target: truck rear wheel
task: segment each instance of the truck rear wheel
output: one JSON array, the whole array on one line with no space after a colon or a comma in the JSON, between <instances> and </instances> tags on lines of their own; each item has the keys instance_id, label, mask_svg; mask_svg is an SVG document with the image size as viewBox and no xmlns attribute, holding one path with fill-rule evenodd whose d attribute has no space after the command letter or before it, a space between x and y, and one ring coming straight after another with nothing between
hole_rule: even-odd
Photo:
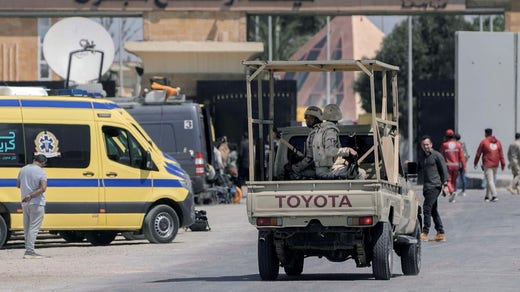
<instances>
[{"instance_id":1,"label":"truck rear wheel","mask_svg":"<svg viewBox=\"0 0 520 292\"><path fill-rule=\"evenodd\" d=\"M374 239L375 241L373 249L373 256L372 263L373 273L376 279L381 280L386 280L390 279L392 275L393 259L393 243L391 223L387 222L380 222L375 226L374 233Z\"/></svg>"},{"instance_id":2,"label":"truck rear wheel","mask_svg":"<svg viewBox=\"0 0 520 292\"><path fill-rule=\"evenodd\" d=\"M0 248L2 248L7 242L9 238L9 232L10 232L4 219L3 216L0 215Z\"/></svg>"},{"instance_id":3,"label":"truck rear wheel","mask_svg":"<svg viewBox=\"0 0 520 292\"><path fill-rule=\"evenodd\" d=\"M401 265L402 271L404 275L418 275L420 271L421 263L421 247L420 230L419 225L420 225L419 221L418 221L414 230L413 237L417 239L417 243L413 244L405 245L401 247Z\"/></svg>"},{"instance_id":4,"label":"truck rear wheel","mask_svg":"<svg viewBox=\"0 0 520 292\"><path fill-rule=\"evenodd\" d=\"M279 274L279 261L275 249L273 236L271 232L259 231L258 240L258 264L260 276L262 280L267 281L272 281L276 280Z\"/></svg>"},{"instance_id":5,"label":"truck rear wheel","mask_svg":"<svg viewBox=\"0 0 520 292\"><path fill-rule=\"evenodd\" d=\"M173 241L177 234L180 226L179 219L174 209L167 205L158 205L154 207L146 214L143 227L143 232L147 240L148 240L152 243L168 243Z\"/></svg>"},{"instance_id":6,"label":"truck rear wheel","mask_svg":"<svg viewBox=\"0 0 520 292\"><path fill-rule=\"evenodd\" d=\"M295 251L292 255L288 264L284 266L284 270L287 276L298 276L302 274L304 265L304 258L303 254L296 252Z\"/></svg>"}]
</instances>

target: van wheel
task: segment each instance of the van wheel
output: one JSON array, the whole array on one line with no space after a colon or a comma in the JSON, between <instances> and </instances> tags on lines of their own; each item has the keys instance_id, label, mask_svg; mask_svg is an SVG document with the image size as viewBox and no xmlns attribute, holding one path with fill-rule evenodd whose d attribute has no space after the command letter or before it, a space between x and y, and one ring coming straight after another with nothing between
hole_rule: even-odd
<instances>
[{"instance_id":1,"label":"van wheel","mask_svg":"<svg viewBox=\"0 0 520 292\"><path fill-rule=\"evenodd\" d=\"M272 281L276 280L279 274L279 261L275 249L273 235L271 232L259 231L258 244L258 264L260 276L262 280L267 281Z\"/></svg>"},{"instance_id":2,"label":"van wheel","mask_svg":"<svg viewBox=\"0 0 520 292\"><path fill-rule=\"evenodd\" d=\"M179 230L180 223L177 215L173 208L166 205L157 205L148 212L145 217L143 229L143 232L146 238L152 243L168 243L173 241L177 234Z\"/></svg>"},{"instance_id":3,"label":"van wheel","mask_svg":"<svg viewBox=\"0 0 520 292\"><path fill-rule=\"evenodd\" d=\"M380 222L375 226L374 235L374 239L375 241L373 249L373 258L372 263L373 273L376 279L381 280L386 280L390 279L392 275L393 259L393 243L391 223L387 222Z\"/></svg>"},{"instance_id":4,"label":"van wheel","mask_svg":"<svg viewBox=\"0 0 520 292\"><path fill-rule=\"evenodd\" d=\"M97 246L102 246L109 245L115 238L117 234L117 232L113 231L90 231L85 233L85 235L87 239L92 245Z\"/></svg>"},{"instance_id":5,"label":"van wheel","mask_svg":"<svg viewBox=\"0 0 520 292\"><path fill-rule=\"evenodd\" d=\"M416 226L412 235L413 237L417 239L417 243L403 246L401 249L401 265L402 271L404 275L418 275L420 271L421 263L421 241L420 236L419 221L417 221Z\"/></svg>"},{"instance_id":6,"label":"van wheel","mask_svg":"<svg viewBox=\"0 0 520 292\"><path fill-rule=\"evenodd\" d=\"M9 235L10 232L4 219L3 216L0 215L0 248L2 248L7 242L10 236Z\"/></svg>"},{"instance_id":7,"label":"van wheel","mask_svg":"<svg viewBox=\"0 0 520 292\"><path fill-rule=\"evenodd\" d=\"M85 232L75 231L60 231L59 234L66 242L74 243L75 242L80 242L84 241L85 237Z\"/></svg>"}]
</instances>

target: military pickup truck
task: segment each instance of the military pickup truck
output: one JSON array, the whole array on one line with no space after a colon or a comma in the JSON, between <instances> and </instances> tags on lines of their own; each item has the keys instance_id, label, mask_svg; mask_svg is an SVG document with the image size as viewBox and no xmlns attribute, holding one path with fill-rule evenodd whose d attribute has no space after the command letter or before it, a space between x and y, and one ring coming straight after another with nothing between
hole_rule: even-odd
<instances>
[{"instance_id":1,"label":"military pickup truck","mask_svg":"<svg viewBox=\"0 0 520 292\"><path fill-rule=\"evenodd\" d=\"M274 150L275 142L279 144L276 151L269 151L266 158L263 151L250 152L250 161L255 161L250 167L250 180L246 184L248 190L247 211L249 222L258 229L258 264L261 280L276 280L282 266L287 276L297 276L303 273L304 259L308 257L324 257L333 263L353 259L358 267L372 267L374 278L387 280L392 277L393 258L394 252L401 258L401 267L404 275L416 275L420 272L421 260L420 232L421 228L421 210L410 179L416 176L416 164L408 163L404 168L399 157L399 143L397 74L400 68L375 60L339 60L335 61L243 61L243 65L248 69L247 80L248 124L250 147L267 144ZM356 149L359 157L357 163L367 174L365 179L333 180L288 180L283 166L297 153L303 151L309 129L305 127L291 127L279 129L278 136L272 135L274 128L273 121L274 107L270 99L276 93L271 89L268 94L251 92L251 83L258 79L268 78L271 83L275 82L277 72L334 72L339 71L356 71L369 75L371 83L372 120L371 125L351 125L339 127L341 144ZM376 113L375 80L381 82L381 113ZM387 84L389 80L392 86L392 98L387 97ZM387 103L391 103L391 114L387 113ZM257 96L265 96L260 103Z\"/></svg>"}]
</instances>

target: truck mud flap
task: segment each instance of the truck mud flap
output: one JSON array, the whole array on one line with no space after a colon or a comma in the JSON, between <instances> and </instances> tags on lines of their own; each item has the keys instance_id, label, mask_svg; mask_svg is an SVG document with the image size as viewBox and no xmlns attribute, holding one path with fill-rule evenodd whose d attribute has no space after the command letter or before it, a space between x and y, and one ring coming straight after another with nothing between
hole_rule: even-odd
<instances>
[{"instance_id":1,"label":"truck mud flap","mask_svg":"<svg viewBox=\"0 0 520 292\"><path fill-rule=\"evenodd\" d=\"M413 237L414 236L404 235L398 235L396 239L396 243L398 244L402 244L406 245L415 244L418 242L417 238Z\"/></svg>"}]
</instances>

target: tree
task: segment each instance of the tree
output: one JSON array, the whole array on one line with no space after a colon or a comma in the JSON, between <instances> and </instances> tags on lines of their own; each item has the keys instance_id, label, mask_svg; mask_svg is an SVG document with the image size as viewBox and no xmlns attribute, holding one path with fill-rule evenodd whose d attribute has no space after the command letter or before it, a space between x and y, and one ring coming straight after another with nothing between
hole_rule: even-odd
<instances>
[{"instance_id":1,"label":"tree","mask_svg":"<svg viewBox=\"0 0 520 292\"><path fill-rule=\"evenodd\" d=\"M326 17L322 16L307 16L285 15L272 15L272 36L273 60L288 60L304 43L321 29L322 29L326 22ZM268 15L250 15L248 18L248 41L260 41L264 43L264 52L260 53L257 57L263 60L268 60L269 50L268 45L269 41L268 36Z\"/></svg>"},{"instance_id":2,"label":"tree","mask_svg":"<svg viewBox=\"0 0 520 292\"><path fill-rule=\"evenodd\" d=\"M472 24L462 16L452 15L434 14L430 15L413 16L412 20L413 24L412 38L413 70L413 82L420 80L454 79L455 75L455 31L471 31L478 30L478 20ZM408 21L403 21L395 27L393 31L383 40L381 50L376 54L375 59L391 64L399 65L400 69L398 81L399 91L399 100L404 101L406 96L408 75ZM358 77L354 84L354 90L361 95L362 106L367 112L371 111L369 78L364 74ZM400 121L402 135L407 138L407 102L400 102ZM376 111L381 112L381 85L376 83ZM500 17L494 19L494 29L500 29ZM390 99L387 106L389 111L392 104ZM503 29L503 17L502 19L502 31ZM489 27L489 18L487 22Z\"/></svg>"}]
</instances>

